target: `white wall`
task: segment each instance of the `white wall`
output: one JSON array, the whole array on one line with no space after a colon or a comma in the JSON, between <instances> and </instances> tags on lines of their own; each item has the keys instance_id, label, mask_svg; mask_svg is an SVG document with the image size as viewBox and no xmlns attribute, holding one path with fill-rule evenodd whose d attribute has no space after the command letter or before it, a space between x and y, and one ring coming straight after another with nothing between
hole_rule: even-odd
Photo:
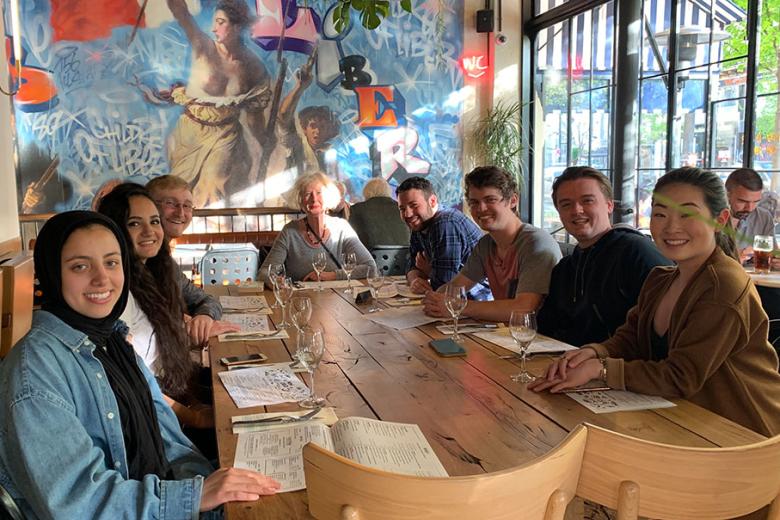
<instances>
[{"instance_id":1,"label":"white wall","mask_svg":"<svg viewBox=\"0 0 780 520\"><path fill-rule=\"evenodd\" d=\"M11 117L11 100L0 93L0 243L19 236L18 212L16 197L16 178L14 163L15 149L12 138ZM4 42L0 47L0 68L3 72L0 76L0 84L7 91L7 62ZM3 17L0 15L0 35L4 35Z\"/></svg>"},{"instance_id":2,"label":"white wall","mask_svg":"<svg viewBox=\"0 0 780 520\"><path fill-rule=\"evenodd\" d=\"M462 162L464 175L473 168L470 158L469 127L477 120L483 117L495 103L500 102L506 105L520 101L520 49L522 32L521 27L521 2L503 2L502 23L501 33L506 37L506 43L497 46L495 38L499 33L497 17L495 23L495 31L489 35L476 32L476 11L485 8L485 0L466 0L464 6L464 54L470 55L477 54L485 55L491 68L492 78L485 77L475 80L464 78L464 84L468 94L464 98L463 119L461 127L464 141Z\"/></svg>"}]
</instances>

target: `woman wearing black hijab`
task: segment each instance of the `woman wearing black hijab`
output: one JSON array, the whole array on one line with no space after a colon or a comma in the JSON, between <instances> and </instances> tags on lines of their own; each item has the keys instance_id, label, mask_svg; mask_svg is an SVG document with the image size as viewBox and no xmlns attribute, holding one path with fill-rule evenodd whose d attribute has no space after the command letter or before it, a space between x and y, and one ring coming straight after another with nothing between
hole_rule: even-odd
<instances>
[{"instance_id":1,"label":"woman wearing black hijab","mask_svg":"<svg viewBox=\"0 0 780 520\"><path fill-rule=\"evenodd\" d=\"M154 378L137 358L117 320L127 302L129 253L119 229L105 216L90 212L75 211L56 215L42 228L35 245L35 269L43 295L42 309L34 314L32 328L0 365L0 480L28 518L197 518L199 512L209 511L230 500L256 500L261 495L275 492L279 484L258 473L230 468L212 472L211 466L183 435Z\"/></svg>"}]
</instances>

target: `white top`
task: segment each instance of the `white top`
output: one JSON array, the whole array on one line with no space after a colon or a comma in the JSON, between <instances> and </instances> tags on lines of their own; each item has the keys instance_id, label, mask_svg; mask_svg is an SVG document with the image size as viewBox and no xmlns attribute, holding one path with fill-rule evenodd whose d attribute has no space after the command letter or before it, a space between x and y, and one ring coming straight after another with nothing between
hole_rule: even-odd
<instances>
[{"instance_id":1,"label":"white top","mask_svg":"<svg viewBox=\"0 0 780 520\"><path fill-rule=\"evenodd\" d=\"M146 365L153 374L157 375L157 361L159 356L154 329L147 316L139 306L130 291L128 295L128 300L127 305L120 319L126 323L129 328L128 340L133 346L135 351L143 360Z\"/></svg>"}]
</instances>

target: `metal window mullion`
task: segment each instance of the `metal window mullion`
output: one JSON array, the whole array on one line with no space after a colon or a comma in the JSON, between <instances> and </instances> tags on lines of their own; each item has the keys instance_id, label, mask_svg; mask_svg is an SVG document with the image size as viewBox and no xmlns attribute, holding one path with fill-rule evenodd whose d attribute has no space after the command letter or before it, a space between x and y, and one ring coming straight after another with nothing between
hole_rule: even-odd
<instances>
[{"instance_id":1,"label":"metal window mullion","mask_svg":"<svg viewBox=\"0 0 780 520\"><path fill-rule=\"evenodd\" d=\"M714 104L710 98L711 92L711 77L713 64L709 63L707 66L708 75L705 81L704 92L705 107L707 108L705 123L705 157L703 163L704 168L711 168L713 163L712 158L714 155L714 137L715 131L713 110Z\"/></svg>"},{"instance_id":2,"label":"metal window mullion","mask_svg":"<svg viewBox=\"0 0 780 520\"><path fill-rule=\"evenodd\" d=\"M676 94L677 86L676 82L677 60L677 32L678 10L678 0L669 0L671 4L670 7L670 32L668 45L669 77L667 93L667 140L665 164L666 172L672 169L673 150L672 145L674 134L674 118L676 114Z\"/></svg>"},{"instance_id":3,"label":"metal window mullion","mask_svg":"<svg viewBox=\"0 0 780 520\"><path fill-rule=\"evenodd\" d=\"M524 30L521 36L521 100L528 99L529 103L521 103L521 121L527 133L527 145L522 154L523 160L525 161L526 189L520 196L520 217L525 222L531 222L533 214L533 200L534 180L537 174L534 168L534 152L533 147L535 131L533 127L536 123L534 115L534 108L537 101L535 92L536 76L537 53L535 49L538 32L528 32ZM522 3L521 7L521 14L524 27L533 17L537 0ZM540 221L538 226L543 227ZM541 174L543 180L544 170Z\"/></svg>"},{"instance_id":4,"label":"metal window mullion","mask_svg":"<svg viewBox=\"0 0 780 520\"><path fill-rule=\"evenodd\" d=\"M565 21L568 26L568 49L566 50L567 62L567 122L566 120L567 129L566 142L567 146L566 165L571 166L572 116L571 106L572 108L571 92L572 88L571 73L571 68L572 24L572 17Z\"/></svg>"},{"instance_id":5,"label":"metal window mullion","mask_svg":"<svg viewBox=\"0 0 780 520\"><path fill-rule=\"evenodd\" d=\"M753 155L755 128L756 87L761 33L759 24L760 20L761 0L748 0L748 22L746 28L746 36L748 40L748 57L746 71L745 96L745 108L743 154L742 166L750 168L753 166ZM755 37L751 37L751 28Z\"/></svg>"}]
</instances>

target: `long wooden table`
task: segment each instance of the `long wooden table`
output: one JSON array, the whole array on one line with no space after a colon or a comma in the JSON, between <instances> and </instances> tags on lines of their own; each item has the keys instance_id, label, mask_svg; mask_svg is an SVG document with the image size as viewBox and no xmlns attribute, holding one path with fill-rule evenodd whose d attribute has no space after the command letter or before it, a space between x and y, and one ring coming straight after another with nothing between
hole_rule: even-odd
<instances>
[{"instance_id":1,"label":"long wooden table","mask_svg":"<svg viewBox=\"0 0 780 520\"><path fill-rule=\"evenodd\" d=\"M498 358L508 353L505 349L471 336L462 342L469 353L466 357L441 358L427 345L431 339L443 337L432 325L400 331L387 329L363 318L368 305L358 306L340 291L304 291L313 301L313 315L311 323L322 327L326 335L326 351L316 377L316 390L341 417L358 416L418 424L450 475L469 475L495 471L525 463L546 452L560 442L570 430L584 421L641 438L671 444L706 447L743 445L761 440L762 436L687 401L677 400L675 408L595 415L566 395L536 394L509 378L518 371L518 362ZM217 360L223 356L263 351L273 363L290 360L295 348L293 339L220 343L213 339L210 347L217 435L221 467L232 466L238 437L232 433L230 416L264 411L263 407L237 409L216 374L224 369ZM257 502L227 504L226 511L230 520L251 519L309 518L305 490L265 497ZM529 368L539 373L550 360L537 358L530 361ZM265 411L296 410L297 404L270 406ZM237 287L219 287L211 292L238 295ZM278 311L272 318L276 321L282 317Z\"/></svg>"}]
</instances>

